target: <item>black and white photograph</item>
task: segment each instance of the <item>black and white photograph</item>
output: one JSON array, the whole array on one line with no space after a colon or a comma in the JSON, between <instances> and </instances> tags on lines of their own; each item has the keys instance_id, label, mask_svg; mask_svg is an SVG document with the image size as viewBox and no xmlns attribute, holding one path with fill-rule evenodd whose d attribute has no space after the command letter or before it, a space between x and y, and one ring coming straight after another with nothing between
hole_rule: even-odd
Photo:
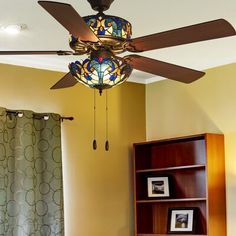
<instances>
[{"instance_id":1,"label":"black and white photograph","mask_svg":"<svg viewBox=\"0 0 236 236\"><path fill-rule=\"evenodd\" d=\"M170 196L169 185L169 178L167 177L148 177L147 181L148 187L148 197L168 197Z\"/></svg>"},{"instance_id":2,"label":"black and white photograph","mask_svg":"<svg viewBox=\"0 0 236 236\"><path fill-rule=\"evenodd\" d=\"M184 208L169 208L168 221L168 233L187 233L185 234L191 233L189 234L194 233L195 229L196 215L196 208L191 208L188 207Z\"/></svg>"}]
</instances>

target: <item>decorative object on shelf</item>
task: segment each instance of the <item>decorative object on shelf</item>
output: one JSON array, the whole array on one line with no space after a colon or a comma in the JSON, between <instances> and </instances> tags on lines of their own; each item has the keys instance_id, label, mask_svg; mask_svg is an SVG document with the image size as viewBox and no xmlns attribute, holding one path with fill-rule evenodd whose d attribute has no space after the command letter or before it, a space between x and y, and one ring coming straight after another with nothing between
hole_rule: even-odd
<instances>
[{"instance_id":1,"label":"decorative object on shelf","mask_svg":"<svg viewBox=\"0 0 236 236\"><path fill-rule=\"evenodd\" d=\"M79 82L94 89L98 89L100 92L104 89L108 89L125 81L131 73L132 69L138 70L184 83L190 83L204 76L204 72L168 63L143 56L133 54L122 57L116 55L125 52L138 53L158 49L186 44L225 37L232 36L236 34L235 30L230 23L223 19L215 20L163 32L148 35L136 38L132 38L132 26L126 19L111 15L105 15L104 11L108 10L114 0L87 0L91 5L92 9L98 12L96 15L92 15L81 17L71 5L66 3L47 1L37 1L41 6L70 33L70 43L71 51L58 50L42 51L0 51L0 55L57 55L61 56L76 55L74 56L86 55L87 59L82 62L75 61L69 65L70 71L50 89L66 88L73 86ZM110 56L99 58L92 55L101 53L105 50ZM146 22L149 28L150 23L155 24L154 20L153 22Z\"/></svg>"},{"instance_id":2,"label":"decorative object on shelf","mask_svg":"<svg viewBox=\"0 0 236 236\"><path fill-rule=\"evenodd\" d=\"M157 177L148 177L147 179L148 193L148 197L168 197L170 196L169 183L169 177L164 177L161 176Z\"/></svg>"},{"instance_id":3,"label":"decorative object on shelf","mask_svg":"<svg viewBox=\"0 0 236 236\"><path fill-rule=\"evenodd\" d=\"M198 208L188 207L179 207L175 208L169 208L168 213L168 227L167 232L171 234L171 233L176 234L194 234L195 232L196 223L197 213Z\"/></svg>"}]
</instances>

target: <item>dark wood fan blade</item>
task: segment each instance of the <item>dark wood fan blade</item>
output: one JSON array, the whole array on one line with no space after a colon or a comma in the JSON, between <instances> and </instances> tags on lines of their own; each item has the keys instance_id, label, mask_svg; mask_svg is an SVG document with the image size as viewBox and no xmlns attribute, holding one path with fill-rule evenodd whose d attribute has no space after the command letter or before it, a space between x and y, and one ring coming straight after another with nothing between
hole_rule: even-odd
<instances>
[{"instance_id":1,"label":"dark wood fan blade","mask_svg":"<svg viewBox=\"0 0 236 236\"><path fill-rule=\"evenodd\" d=\"M185 83L190 83L202 77L205 73L203 72L187 68L164 62L149 58L141 56L135 55L130 55L124 58L124 60L125 60L135 69L146 72L156 75L164 77L170 79Z\"/></svg>"},{"instance_id":2,"label":"dark wood fan blade","mask_svg":"<svg viewBox=\"0 0 236 236\"><path fill-rule=\"evenodd\" d=\"M0 55L72 55L75 54L71 51L0 51Z\"/></svg>"},{"instance_id":3,"label":"dark wood fan blade","mask_svg":"<svg viewBox=\"0 0 236 236\"><path fill-rule=\"evenodd\" d=\"M201 41L220 38L230 36L236 35L235 29L226 20L222 19L211 21L194 25L163 32L150 35L133 39L127 46L128 51L136 52L145 51L162 48L185 44Z\"/></svg>"},{"instance_id":4,"label":"dark wood fan blade","mask_svg":"<svg viewBox=\"0 0 236 236\"><path fill-rule=\"evenodd\" d=\"M70 4L61 3L57 2L43 1L38 1L39 4L50 14L61 24L68 30L70 34L71 34L75 37L78 38L83 41L95 42L99 41L98 37L93 33L84 21L83 19L75 10Z\"/></svg>"},{"instance_id":5,"label":"dark wood fan blade","mask_svg":"<svg viewBox=\"0 0 236 236\"><path fill-rule=\"evenodd\" d=\"M68 73L60 80L54 85L50 88L53 89L57 89L71 87L75 85L78 81L74 78L72 74L70 72Z\"/></svg>"}]
</instances>

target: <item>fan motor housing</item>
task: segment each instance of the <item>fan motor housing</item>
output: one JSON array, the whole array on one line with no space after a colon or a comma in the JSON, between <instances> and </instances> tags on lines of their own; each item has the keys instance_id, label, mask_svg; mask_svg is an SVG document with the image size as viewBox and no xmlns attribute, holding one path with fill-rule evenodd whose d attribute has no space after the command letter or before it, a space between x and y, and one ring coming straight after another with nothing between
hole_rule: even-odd
<instances>
[{"instance_id":1,"label":"fan motor housing","mask_svg":"<svg viewBox=\"0 0 236 236\"><path fill-rule=\"evenodd\" d=\"M111 4L114 0L88 0L88 1L90 4L93 10L100 12L101 12L105 11L109 9Z\"/></svg>"}]
</instances>

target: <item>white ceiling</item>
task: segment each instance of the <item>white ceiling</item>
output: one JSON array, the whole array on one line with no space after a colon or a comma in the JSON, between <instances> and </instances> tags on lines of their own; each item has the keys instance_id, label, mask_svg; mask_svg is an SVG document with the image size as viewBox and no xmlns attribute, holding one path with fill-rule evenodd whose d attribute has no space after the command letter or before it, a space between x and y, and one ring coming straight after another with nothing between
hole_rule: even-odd
<instances>
[{"instance_id":1,"label":"white ceiling","mask_svg":"<svg viewBox=\"0 0 236 236\"><path fill-rule=\"evenodd\" d=\"M131 0L115 0L106 14L116 15L126 19L132 23L133 29L133 38L199 23L216 19L223 18L227 20L236 28L236 0ZM36 2L38 0L0 0L0 26L11 24L27 24L27 29L17 36L9 36L0 31L0 50L70 50L68 43L68 32ZM199 70L204 70L209 68L231 63L236 62L236 36L226 38L156 50L143 53L142 54L156 59ZM68 72L68 63L77 59L75 56L64 57L54 56L0 56L0 63L5 63L59 71ZM87 0L57 0L57 1L71 4L78 12L82 16L96 13L91 8ZM159 79L150 74L134 71L130 79L140 82L150 82Z\"/></svg>"}]
</instances>

